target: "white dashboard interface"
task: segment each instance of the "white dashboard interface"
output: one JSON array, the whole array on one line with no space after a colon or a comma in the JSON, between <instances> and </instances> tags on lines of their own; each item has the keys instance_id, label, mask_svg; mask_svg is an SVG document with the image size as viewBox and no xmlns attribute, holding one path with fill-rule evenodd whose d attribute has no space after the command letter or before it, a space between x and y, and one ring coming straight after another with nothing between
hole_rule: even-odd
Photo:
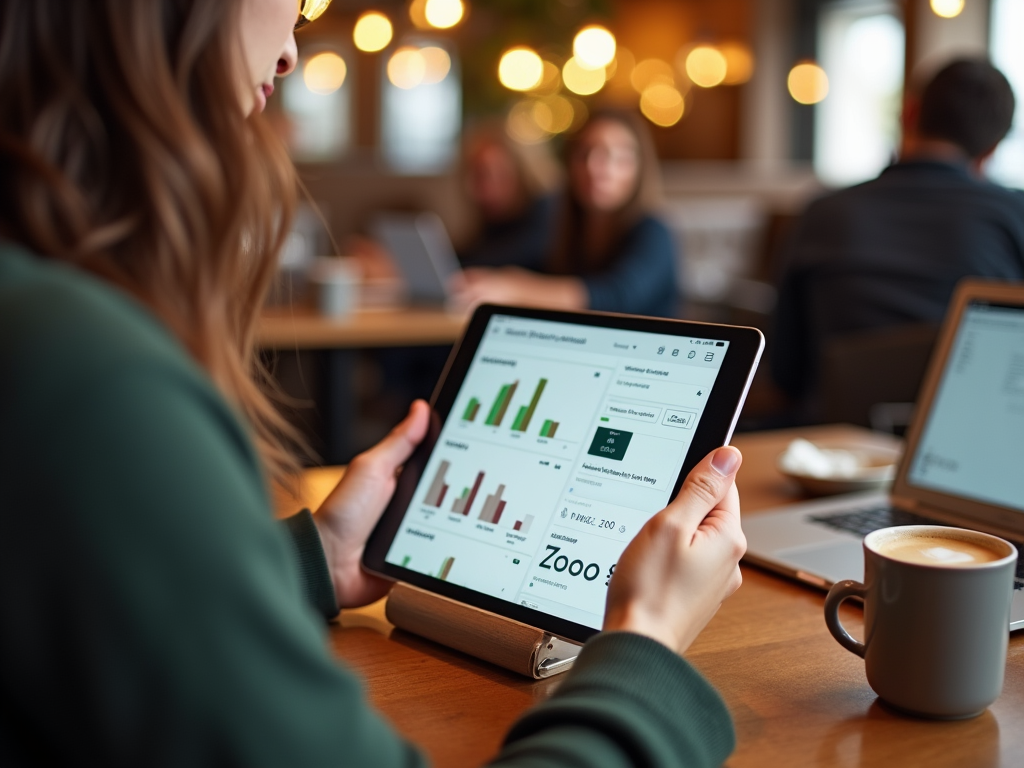
<instances>
[{"instance_id":1,"label":"white dashboard interface","mask_svg":"<svg viewBox=\"0 0 1024 768\"><path fill-rule=\"evenodd\" d=\"M1024 452L1024 308L971 304L966 308L908 474L908 479L913 486L964 497L1024 512L1024 474L1021 463Z\"/></svg>"},{"instance_id":2,"label":"white dashboard interface","mask_svg":"<svg viewBox=\"0 0 1024 768\"><path fill-rule=\"evenodd\" d=\"M625 546L651 516L666 505L728 348L727 341L636 332L498 315L490 321L385 561L593 628L602 626L608 581Z\"/></svg>"}]
</instances>

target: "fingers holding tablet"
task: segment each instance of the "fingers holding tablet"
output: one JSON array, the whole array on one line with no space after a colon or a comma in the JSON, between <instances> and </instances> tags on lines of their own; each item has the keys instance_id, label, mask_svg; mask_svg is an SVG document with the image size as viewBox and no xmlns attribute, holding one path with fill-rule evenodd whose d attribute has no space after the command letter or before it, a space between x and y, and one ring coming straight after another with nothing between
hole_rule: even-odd
<instances>
[{"instance_id":1,"label":"fingers holding tablet","mask_svg":"<svg viewBox=\"0 0 1024 768\"><path fill-rule=\"evenodd\" d=\"M325 553L339 607L353 607L370 603L383 596L390 587L390 582L364 572L360 564L367 539L393 495L398 471L423 439L427 431L429 419L429 406L421 399L413 403L407 416L382 441L353 459L342 479L324 502L314 517Z\"/></svg>"},{"instance_id":2,"label":"fingers holding tablet","mask_svg":"<svg viewBox=\"0 0 1024 768\"><path fill-rule=\"evenodd\" d=\"M682 321L485 305L476 310L434 395L428 435L405 463L395 495L365 548L364 569L546 631L579 644L605 626L609 585L629 542L643 530L645 538L629 552L642 551L622 587L626 609L642 608L653 622L672 631L664 642L678 649L685 647L739 580L736 565L743 542L733 481L741 456L733 449L718 450L729 441L764 344L757 329ZM649 601L668 581L679 599L665 607ZM652 519L671 533L652 537L644 526Z\"/></svg>"},{"instance_id":3,"label":"fingers holding tablet","mask_svg":"<svg viewBox=\"0 0 1024 768\"><path fill-rule=\"evenodd\" d=\"M604 627L604 631L630 631L653 638L679 653L684 652L714 615L724 600L740 586L741 578L738 564L745 550L745 540L740 525L739 500L734 481L742 459L738 449L724 446L709 454L688 475L678 496L663 510L650 519L624 551L610 583Z\"/></svg>"}]
</instances>

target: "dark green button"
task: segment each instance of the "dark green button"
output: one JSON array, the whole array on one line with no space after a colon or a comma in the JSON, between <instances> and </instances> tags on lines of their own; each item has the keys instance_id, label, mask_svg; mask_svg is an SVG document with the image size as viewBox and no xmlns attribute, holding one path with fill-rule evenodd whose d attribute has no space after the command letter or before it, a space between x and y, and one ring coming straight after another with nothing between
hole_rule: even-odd
<instances>
[{"instance_id":1,"label":"dark green button","mask_svg":"<svg viewBox=\"0 0 1024 768\"><path fill-rule=\"evenodd\" d=\"M594 438L587 454L619 461L623 460L625 452L634 433L602 427L598 427Z\"/></svg>"}]
</instances>

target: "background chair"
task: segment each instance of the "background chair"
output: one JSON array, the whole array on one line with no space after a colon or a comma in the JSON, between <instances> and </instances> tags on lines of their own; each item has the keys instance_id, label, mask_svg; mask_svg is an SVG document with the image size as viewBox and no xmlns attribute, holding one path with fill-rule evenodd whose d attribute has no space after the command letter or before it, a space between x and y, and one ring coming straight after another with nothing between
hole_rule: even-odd
<instances>
[{"instance_id":1,"label":"background chair","mask_svg":"<svg viewBox=\"0 0 1024 768\"><path fill-rule=\"evenodd\" d=\"M828 343L823 352L821 380L822 416L825 422L845 422L902 435L909 423L921 384L939 332L938 326L930 324L916 324L906 326L853 333L837 338Z\"/></svg>"}]
</instances>

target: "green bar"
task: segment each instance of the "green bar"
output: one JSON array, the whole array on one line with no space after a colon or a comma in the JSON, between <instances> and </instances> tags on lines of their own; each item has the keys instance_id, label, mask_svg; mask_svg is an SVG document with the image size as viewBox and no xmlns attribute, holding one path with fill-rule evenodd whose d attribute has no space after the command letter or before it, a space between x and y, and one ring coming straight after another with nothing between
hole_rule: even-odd
<instances>
[{"instance_id":1,"label":"green bar","mask_svg":"<svg viewBox=\"0 0 1024 768\"><path fill-rule=\"evenodd\" d=\"M487 425L493 425L498 414L501 410L502 404L507 393L510 385L504 385L501 389L493 404L485 423Z\"/></svg>"},{"instance_id":2,"label":"green bar","mask_svg":"<svg viewBox=\"0 0 1024 768\"><path fill-rule=\"evenodd\" d=\"M601 416L600 421L605 422L609 422L609 418L607 417L602 417Z\"/></svg>"},{"instance_id":3,"label":"green bar","mask_svg":"<svg viewBox=\"0 0 1024 768\"><path fill-rule=\"evenodd\" d=\"M407 555L403 557L402 563L402 567L406 567L410 561L411 560L411 556Z\"/></svg>"},{"instance_id":4,"label":"green bar","mask_svg":"<svg viewBox=\"0 0 1024 768\"><path fill-rule=\"evenodd\" d=\"M552 424L552 420L548 419L549 420L545 420L540 431L540 436L545 437L549 437L548 432Z\"/></svg>"},{"instance_id":5,"label":"green bar","mask_svg":"<svg viewBox=\"0 0 1024 768\"><path fill-rule=\"evenodd\" d=\"M498 411L494 423L495 426L500 426L512 398L518 386L518 380L512 383L508 388L501 406Z\"/></svg>"},{"instance_id":6,"label":"green bar","mask_svg":"<svg viewBox=\"0 0 1024 768\"><path fill-rule=\"evenodd\" d=\"M517 414L517 416L512 426L512 431L525 431L525 428L522 428L521 425L525 416L527 412L527 406L521 406Z\"/></svg>"},{"instance_id":7,"label":"green bar","mask_svg":"<svg viewBox=\"0 0 1024 768\"><path fill-rule=\"evenodd\" d=\"M463 416L463 420L472 421L475 415L475 411L478 405L479 405L479 401L475 398L471 398L468 404Z\"/></svg>"},{"instance_id":8,"label":"green bar","mask_svg":"<svg viewBox=\"0 0 1024 768\"><path fill-rule=\"evenodd\" d=\"M542 378L539 382L521 424L518 428L521 431L526 431L533 416L537 405L547 383L547 379ZM513 429L517 429L514 425Z\"/></svg>"}]
</instances>

